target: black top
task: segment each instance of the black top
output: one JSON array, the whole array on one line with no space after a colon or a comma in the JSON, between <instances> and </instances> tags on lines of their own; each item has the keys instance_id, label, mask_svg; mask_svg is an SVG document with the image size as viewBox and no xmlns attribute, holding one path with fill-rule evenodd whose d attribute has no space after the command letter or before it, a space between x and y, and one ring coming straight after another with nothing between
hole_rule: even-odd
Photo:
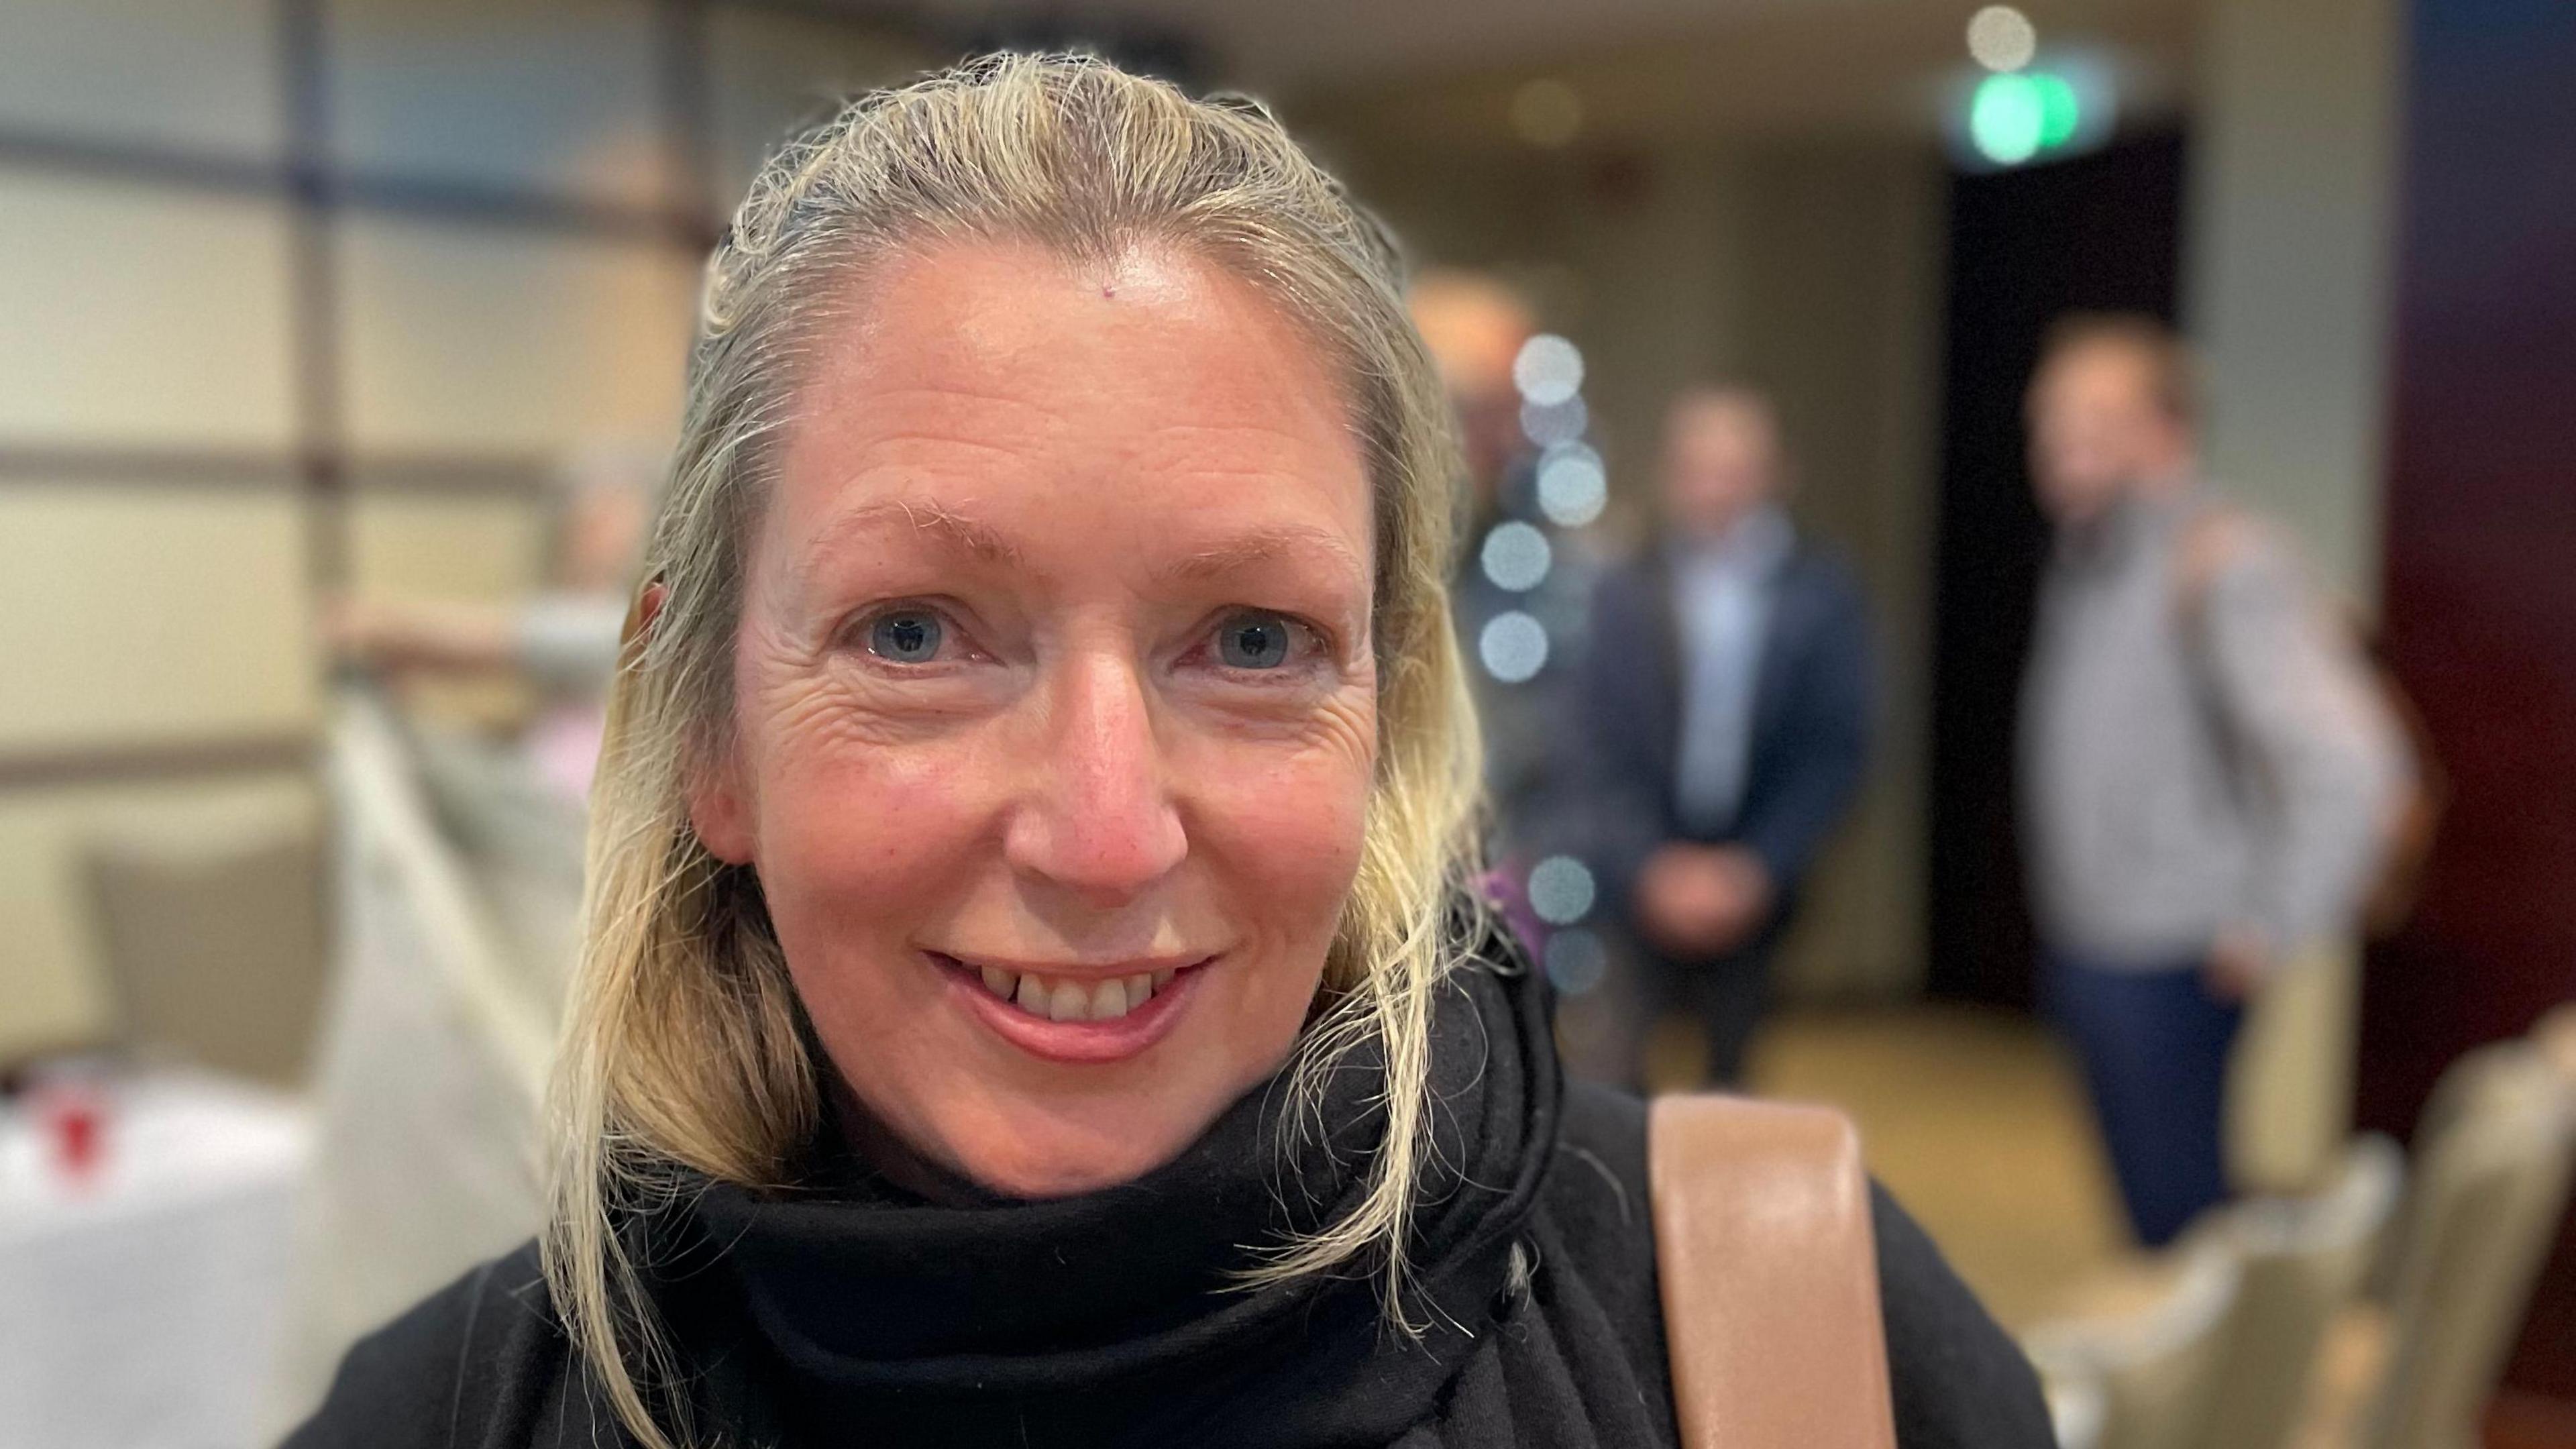
<instances>
[{"instance_id":1,"label":"black top","mask_svg":"<svg viewBox=\"0 0 2576 1449\"><path fill-rule=\"evenodd\" d=\"M1374 1057L1358 1056L1326 1084L1320 1118L1295 1114L1279 1085L1254 1091L1177 1161L1128 1186L1053 1202L925 1200L868 1171L828 1128L784 1195L706 1182L629 1224L684 1372L667 1395L705 1443L735 1445L1226 1445L1228 1449L1522 1445L1646 1449L1675 1442L1646 1186L1645 1111L1636 1098L1558 1083L1543 994L1534 974L1512 965L1460 973L1435 1010L1433 1153L1414 1226L1407 1308L1423 1331L1411 1338L1385 1328L1375 1281L1362 1271L1244 1290L1235 1279L1260 1245L1327 1220L1354 1199L1381 1134ZM625 1443L556 1323L531 1246L475 1270L351 1350L321 1411L288 1441L289 1449L511 1449ZM2046 1449L2053 1441L2031 1371L1909 1218L1881 1192L1872 1203L1899 1439L1904 1449Z\"/></svg>"}]
</instances>

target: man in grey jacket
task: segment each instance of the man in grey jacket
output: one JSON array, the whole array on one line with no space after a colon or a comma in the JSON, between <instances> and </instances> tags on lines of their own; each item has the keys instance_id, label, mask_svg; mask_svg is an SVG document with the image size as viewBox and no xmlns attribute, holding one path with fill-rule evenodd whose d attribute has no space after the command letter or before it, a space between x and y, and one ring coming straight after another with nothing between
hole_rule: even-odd
<instances>
[{"instance_id":1,"label":"man in grey jacket","mask_svg":"<svg viewBox=\"0 0 2576 1449\"><path fill-rule=\"evenodd\" d=\"M2030 466L2040 503L2058 526L2023 700L2021 790L2030 876L2045 960L2045 998L2082 1057L2120 1189L2140 1242L2158 1246L2227 1193L2220 1122L2227 1060L2248 993L2305 948L2351 931L2408 768L2400 735L2352 642L2268 528L2210 498L2200 482L2188 357L2162 325L2141 318L2093 317L2062 322L2045 349L2028 398Z\"/></svg>"}]
</instances>

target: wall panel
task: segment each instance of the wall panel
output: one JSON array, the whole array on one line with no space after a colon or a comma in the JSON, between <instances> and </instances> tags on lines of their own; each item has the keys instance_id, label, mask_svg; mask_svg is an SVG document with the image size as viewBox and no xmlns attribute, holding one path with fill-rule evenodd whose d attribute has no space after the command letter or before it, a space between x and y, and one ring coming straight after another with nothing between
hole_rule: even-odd
<instances>
[{"instance_id":1,"label":"wall panel","mask_svg":"<svg viewBox=\"0 0 2576 1449\"><path fill-rule=\"evenodd\" d=\"M481 493L446 494L427 487L383 492L366 487L363 478L350 503L350 586L367 597L493 601L511 598L539 585L544 575L547 520L544 499Z\"/></svg>"},{"instance_id":2,"label":"wall panel","mask_svg":"<svg viewBox=\"0 0 2576 1449\"><path fill-rule=\"evenodd\" d=\"M491 226L352 217L338 238L338 277L342 301L346 415L352 445L362 453L485 451L546 456L607 440L663 442L674 433L699 273L696 257L657 243L588 240Z\"/></svg>"},{"instance_id":3,"label":"wall panel","mask_svg":"<svg viewBox=\"0 0 2576 1449\"><path fill-rule=\"evenodd\" d=\"M318 676L308 616L303 512L291 488L133 488L88 481L51 487L16 479L0 495L0 675L0 755L293 734L313 728L318 717Z\"/></svg>"},{"instance_id":4,"label":"wall panel","mask_svg":"<svg viewBox=\"0 0 2576 1449\"><path fill-rule=\"evenodd\" d=\"M634 206L665 204L677 198L656 104L660 65L653 6L645 0L563 0L537 5L519 0L330 0L324 15L332 156L359 174L483 186Z\"/></svg>"},{"instance_id":5,"label":"wall panel","mask_svg":"<svg viewBox=\"0 0 2576 1449\"><path fill-rule=\"evenodd\" d=\"M840 100L870 88L906 80L938 59L917 43L867 25L756 9L718 8L708 15L709 101L715 152L709 206L728 216L739 203L760 163L794 130L829 116Z\"/></svg>"},{"instance_id":6,"label":"wall panel","mask_svg":"<svg viewBox=\"0 0 2576 1449\"><path fill-rule=\"evenodd\" d=\"M0 24L0 128L97 144L144 145L232 159L273 161L283 157L285 108L277 61L278 35L274 0L12 0Z\"/></svg>"},{"instance_id":7,"label":"wall panel","mask_svg":"<svg viewBox=\"0 0 2576 1449\"><path fill-rule=\"evenodd\" d=\"M0 393L0 442L171 448L286 449L295 428L288 221L283 204L0 167Z\"/></svg>"}]
</instances>

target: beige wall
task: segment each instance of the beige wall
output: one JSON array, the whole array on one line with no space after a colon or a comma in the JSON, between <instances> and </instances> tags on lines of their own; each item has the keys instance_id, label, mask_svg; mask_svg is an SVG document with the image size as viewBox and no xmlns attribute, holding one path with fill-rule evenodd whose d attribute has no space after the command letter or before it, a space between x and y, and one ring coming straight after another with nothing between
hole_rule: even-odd
<instances>
[{"instance_id":1,"label":"beige wall","mask_svg":"<svg viewBox=\"0 0 2576 1449\"><path fill-rule=\"evenodd\" d=\"M0 361L0 434L14 443L280 449L294 430L287 214L276 200L174 191L122 181L0 167Z\"/></svg>"},{"instance_id":2,"label":"beige wall","mask_svg":"<svg viewBox=\"0 0 2576 1449\"><path fill-rule=\"evenodd\" d=\"M2212 475L2293 527L2327 579L2367 608L2377 599L2386 402L2385 374L2402 37L2397 0L2232 0L2208 7L2193 144L2185 274L2189 327L2204 349L2210 404L2208 451Z\"/></svg>"},{"instance_id":3,"label":"beige wall","mask_svg":"<svg viewBox=\"0 0 2576 1449\"><path fill-rule=\"evenodd\" d=\"M244 792L271 800L294 781L93 785L78 762L309 737L319 717L319 676L306 629L308 534L289 455L295 433L287 213L279 202L0 167L0 364L0 447L62 454L62 472L19 469L0 477L0 1055L92 1039L109 1025L81 866L89 845L162 825L189 834L216 827ZM156 482L69 463L85 453L215 452L253 460L242 475L214 484Z\"/></svg>"},{"instance_id":4,"label":"beige wall","mask_svg":"<svg viewBox=\"0 0 2576 1449\"><path fill-rule=\"evenodd\" d=\"M1872 769L1859 809L1820 876L1783 958L1784 986L1813 995L1888 998L1912 993L1922 980L1933 553L1938 454L1938 369L1945 193L1939 162L1925 150L1848 146L1791 152L1768 159L1755 172L1745 323L1753 357L1746 369L1775 389L1805 472L1798 507L1802 521L1849 556L1869 597L1880 686L1879 728Z\"/></svg>"}]
</instances>

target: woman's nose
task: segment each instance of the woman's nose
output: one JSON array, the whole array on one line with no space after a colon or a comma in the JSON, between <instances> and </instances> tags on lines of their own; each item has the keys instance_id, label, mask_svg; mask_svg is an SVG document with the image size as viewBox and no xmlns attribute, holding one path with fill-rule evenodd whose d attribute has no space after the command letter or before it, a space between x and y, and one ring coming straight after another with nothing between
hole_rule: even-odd
<instances>
[{"instance_id":1,"label":"woman's nose","mask_svg":"<svg viewBox=\"0 0 2576 1449\"><path fill-rule=\"evenodd\" d=\"M1037 753L1023 777L1030 783L1006 831L1005 854L1015 871L1065 888L1096 904L1117 904L1139 894L1169 874L1186 854L1187 839L1171 795L1145 685L1132 661L1096 655L1068 662L1045 696L1045 717Z\"/></svg>"}]
</instances>

